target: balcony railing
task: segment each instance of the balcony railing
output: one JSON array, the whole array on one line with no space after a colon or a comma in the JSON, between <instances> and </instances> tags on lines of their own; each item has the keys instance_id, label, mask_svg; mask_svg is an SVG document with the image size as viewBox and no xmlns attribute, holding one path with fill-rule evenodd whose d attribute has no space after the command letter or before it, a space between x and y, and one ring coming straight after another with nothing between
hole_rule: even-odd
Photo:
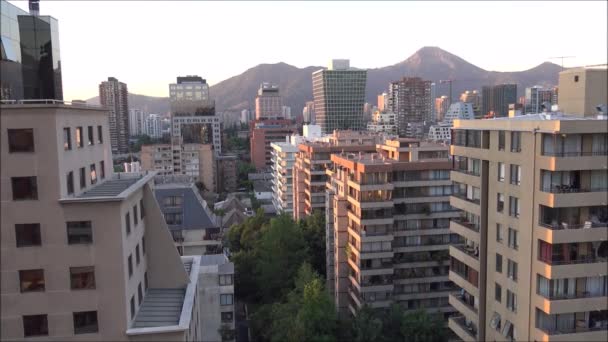
<instances>
[{"instance_id":1,"label":"balcony railing","mask_svg":"<svg viewBox=\"0 0 608 342\"><path fill-rule=\"evenodd\" d=\"M569 300L574 299L591 298L604 297L608 295L605 290L599 293L593 294L589 291L585 291L573 294L544 294L539 291L536 293L540 296L549 300Z\"/></svg>"},{"instance_id":2,"label":"balcony railing","mask_svg":"<svg viewBox=\"0 0 608 342\"><path fill-rule=\"evenodd\" d=\"M541 258L537 259L540 261L546 264L553 266L565 265L582 264L598 263L607 262L608 258L604 257L586 257L588 258L583 258L571 260L548 260Z\"/></svg>"},{"instance_id":3,"label":"balcony railing","mask_svg":"<svg viewBox=\"0 0 608 342\"><path fill-rule=\"evenodd\" d=\"M464 218L452 218L452 222L453 221L475 232L479 232L479 228L480 230L479 224L474 223L470 222Z\"/></svg>"},{"instance_id":4,"label":"balcony railing","mask_svg":"<svg viewBox=\"0 0 608 342\"><path fill-rule=\"evenodd\" d=\"M586 221L583 223L579 223L573 224L564 222L558 223L556 222L552 223L540 222L539 225L552 230L578 229L599 228L606 227L608 226L608 222L598 222Z\"/></svg>"},{"instance_id":5,"label":"balcony railing","mask_svg":"<svg viewBox=\"0 0 608 342\"><path fill-rule=\"evenodd\" d=\"M598 192L603 192L608 191L608 187L590 187L592 188L575 187L570 185L564 184L562 185L542 186L540 191L551 193L575 193Z\"/></svg>"},{"instance_id":6,"label":"balcony railing","mask_svg":"<svg viewBox=\"0 0 608 342\"><path fill-rule=\"evenodd\" d=\"M479 205L480 203L480 199L469 198L465 195L467 194L456 193L452 193L454 194L450 195L455 197L466 201L472 203Z\"/></svg>"},{"instance_id":7,"label":"balcony railing","mask_svg":"<svg viewBox=\"0 0 608 342\"><path fill-rule=\"evenodd\" d=\"M568 152L543 152L542 154L543 156L560 157L570 157L591 156L604 156L608 155L608 149L607 151L587 152L580 151Z\"/></svg>"},{"instance_id":8,"label":"balcony railing","mask_svg":"<svg viewBox=\"0 0 608 342\"><path fill-rule=\"evenodd\" d=\"M586 332L599 331L608 330L608 321L599 321L592 327L574 327L569 329L559 328L553 328L549 329L540 327L537 328L550 335L554 335L569 334ZM574 322L572 325L575 326Z\"/></svg>"},{"instance_id":9,"label":"balcony railing","mask_svg":"<svg viewBox=\"0 0 608 342\"><path fill-rule=\"evenodd\" d=\"M463 294L458 293L453 295L454 298L467 307L471 310L476 313L478 313L478 309L466 301L464 299L462 295Z\"/></svg>"},{"instance_id":10,"label":"balcony railing","mask_svg":"<svg viewBox=\"0 0 608 342\"><path fill-rule=\"evenodd\" d=\"M468 324L467 326L465 318L464 316L455 316L451 318L451 319L464 330L467 331L475 340L477 337L477 329L473 323Z\"/></svg>"},{"instance_id":11,"label":"balcony railing","mask_svg":"<svg viewBox=\"0 0 608 342\"><path fill-rule=\"evenodd\" d=\"M460 169L456 168L451 170L453 171L466 174L475 176L479 176L480 175L479 171L474 170Z\"/></svg>"},{"instance_id":12,"label":"balcony railing","mask_svg":"<svg viewBox=\"0 0 608 342\"><path fill-rule=\"evenodd\" d=\"M479 260L479 249L463 245L459 245L453 244L452 246L477 260Z\"/></svg>"}]
</instances>

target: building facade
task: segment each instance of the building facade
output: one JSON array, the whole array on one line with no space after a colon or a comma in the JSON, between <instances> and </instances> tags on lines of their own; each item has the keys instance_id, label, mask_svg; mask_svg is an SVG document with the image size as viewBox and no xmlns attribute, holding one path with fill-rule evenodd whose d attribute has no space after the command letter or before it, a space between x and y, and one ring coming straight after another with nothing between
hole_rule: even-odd
<instances>
[{"instance_id":1,"label":"building facade","mask_svg":"<svg viewBox=\"0 0 608 342\"><path fill-rule=\"evenodd\" d=\"M221 155L216 158L217 162L217 188L219 193L226 192L228 193L237 191L238 180L237 167L238 155Z\"/></svg>"},{"instance_id":2,"label":"building facade","mask_svg":"<svg viewBox=\"0 0 608 342\"><path fill-rule=\"evenodd\" d=\"M450 105L450 101L448 97L446 96L440 96L442 97L435 98L435 110L436 116L435 116L437 121L443 121L445 115Z\"/></svg>"},{"instance_id":3,"label":"building facade","mask_svg":"<svg viewBox=\"0 0 608 342\"><path fill-rule=\"evenodd\" d=\"M373 113L372 117L372 121L367 124L367 130L373 132L383 132L388 134L397 135L398 133L398 129L397 114L386 111L382 111L378 110Z\"/></svg>"},{"instance_id":4,"label":"building facade","mask_svg":"<svg viewBox=\"0 0 608 342\"><path fill-rule=\"evenodd\" d=\"M431 116L432 99L431 98L431 81L425 81L418 77L404 77L403 79L389 83L389 111L397 114L400 136L406 136L408 124L421 124Z\"/></svg>"},{"instance_id":5,"label":"building facade","mask_svg":"<svg viewBox=\"0 0 608 342\"><path fill-rule=\"evenodd\" d=\"M506 117L508 113L508 105L517 103L517 84L499 84L501 85L487 86L482 86L482 102L481 115L491 117Z\"/></svg>"},{"instance_id":6,"label":"building facade","mask_svg":"<svg viewBox=\"0 0 608 342\"><path fill-rule=\"evenodd\" d=\"M127 85L113 77L108 77L108 81L103 81L99 86L99 94L100 104L109 109L109 119L110 141L113 154L123 154L129 152L129 115L128 94Z\"/></svg>"},{"instance_id":7,"label":"building facade","mask_svg":"<svg viewBox=\"0 0 608 342\"><path fill-rule=\"evenodd\" d=\"M259 170L268 169L272 166L271 155L272 153L271 142L283 142L288 136L298 133L297 129L290 120L276 119L266 119L264 120L258 120L250 122L250 143L251 163Z\"/></svg>"},{"instance_id":8,"label":"building facade","mask_svg":"<svg viewBox=\"0 0 608 342\"><path fill-rule=\"evenodd\" d=\"M367 71L351 68L349 60L332 60L328 69L324 69L313 72L312 77L312 83L314 103L315 123L320 126L323 134L330 134L335 130L362 130L365 128L363 116Z\"/></svg>"},{"instance_id":9,"label":"building facade","mask_svg":"<svg viewBox=\"0 0 608 342\"><path fill-rule=\"evenodd\" d=\"M303 109L303 123L306 124L315 124L316 120L315 112L314 107L314 101L307 101L305 106Z\"/></svg>"},{"instance_id":10,"label":"building facade","mask_svg":"<svg viewBox=\"0 0 608 342\"><path fill-rule=\"evenodd\" d=\"M578 68L570 69L560 72L559 77L559 93L558 104L561 112L572 114L578 114L582 113L586 116L596 116L598 112L596 107L601 105L608 106L608 71L606 65L603 66ZM604 110L604 115L608 114Z\"/></svg>"},{"instance_id":11,"label":"building facade","mask_svg":"<svg viewBox=\"0 0 608 342\"><path fill-rule=\"evenodd\" d=\"M450 201L451 205L462 210L462 217L452 220L449 230L465 239L463 246L450 246L451 264L449 278L461 288L459 295L451 295L449 301L459 312L459 316L450 319L449 326L464 341L510 340L527 341L603 341L608 338L608 227L608 210L606 206L608 138L607 120L548 112L487 120L455 120L452 138L451 153L454 166L451 176L455 189Z\"/></svg>"},{"instance_id":12,"label":"building facade","mask_svg":"<svg viewBox=\"0 0 608 342\"><path fill-rule=\"evenodd\" d=\"M200 310L201 316L201 326L202 334L201 341L234 341L235 337L235 316L234 273L234 264L230 262L227 256L223 254L217 254L213 255L205 255L201 256L199 277L201 306Z\"/></svg>"},{"instance_id":13,"label":"building facade","mask_svg":"<svg viewBox=\"0 0 608 342\"><path fill-rule=\"evenodd\" d=\"M158 139L162 138L163 134L162 129L162 117L158 114L149 114L146 118L144 122L145 133L152 138Z\"/></svg>"},{"instance_id":14,"label":"building facade","mask_svg":"<svg viewBox=\"0 0 608 342\"><path fill-rule=\"evenodd\" d=\"M553 103L553 99L554 95L553 89L546 89L540 86L534 86L525 88L524 109L526 114L533 113L538 113L543 112L542 104L547 104L551 105L557 103Z\"/></svg>"},{"instance_id":15,"label":"building facade","mask_svg":"<svg viewBox=\"0 0 608 342\"><path fill-rule=\"evenodd\" d=\"M260 86L255 101L255 109L256 111L255 116L256 120L284 118L282 106L284 105L280 94L278 85L272 84L264 81Z\"/></svg>"},{"instance_id":16,"label":"building facade","mask_svg":"<svg viewBox=\"0 0 608 342\"><path fill-rule=\"evenodd\" d=\"M139 109L129 109L129 135L132 137L141 136L139 135L147 134L146 123L147 116L144 114L143 110Z\"/></svg>"},{"instance_id":17,"label":"building facade","mask_svg":"<svg viewBox=\"0 0 608 342\"><path fill-rule=\"evenodd\" d=\"M476 90L470 91L468 90L466 91L460 95L460 102L468 103L472 104L475 117L481 117L481 96Z\"/></svg>"},{"instance_id":18,"label":"building facade","mask_svg":"<svg viewBox=\"0 0 608 342\"><path fill-rule=\"evenodd\" d=\"M275 142L271 143L271 153L272 187L273 197L272 201L277 213L284 213L290 215L293 213L293 167L295 159L295 155L298 150L297 145L288 140L281 142Z\"/></svg>"}]
</instances>

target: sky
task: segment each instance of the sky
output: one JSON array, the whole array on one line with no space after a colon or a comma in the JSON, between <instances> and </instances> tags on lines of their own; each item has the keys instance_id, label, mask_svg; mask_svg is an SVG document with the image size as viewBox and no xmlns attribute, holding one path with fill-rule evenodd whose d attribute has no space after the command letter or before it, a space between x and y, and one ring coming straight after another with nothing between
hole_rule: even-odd
<instances>
[{"instance_id":1,"label":"sky","mask_svg":"<svg viewBox=\"0 0 608 342\"><path fill-rule=\"evenodd\" d=\"M352 66L360 68L376 68L394 64L404 60L423 46L438 46L486 70L503 71L525 70L547 61L561 64L561 59L549 59L556 56L576 56L563 61L565 67L607 63L607 1L506 2L492 1L458 2L454 1L400 2L326 2L318 1L294 2L128 1L54 1L40 0L40 13L58 18L65 99L85 99L98 95L98 83L112 76L127 84L131 93L155 96L168 96L168 83L174 82L177 76L194 74L202 76L212 85L239 74L259 64L284 62L299 67L327 65L331 58L349 58ZM8 1L26 10L28 1Z\"/></svg>"}]
</instances>

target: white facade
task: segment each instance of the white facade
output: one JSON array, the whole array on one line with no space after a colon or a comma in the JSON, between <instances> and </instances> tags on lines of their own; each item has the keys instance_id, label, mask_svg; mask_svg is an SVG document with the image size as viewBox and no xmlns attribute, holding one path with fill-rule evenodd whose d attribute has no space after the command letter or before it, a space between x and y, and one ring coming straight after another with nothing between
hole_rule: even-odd
<instances>
[{"instance_id":1,"label":"white facade","mask_svg":"<svg viewBox=\"0 0 608 342\"><path fill-rule=\"evenodd\" d=\"M138 109L129 109L129 130L130 136L134 137L135 136L139 136L145 134L146 130L146 116L143 111L144 110Z\"/></svg>"},{"instance_id":2,"label":"white facade","mask_svg":"<svg viewBox=\"0 0 608 342\"><path fill-rule=\"evenodd\" d=\"M397 124L397 114L390 112L384 112L376 111L372 117L372 122L367 124L367 130L374 132L385 132L391 134L397 134L398 125Z\"/></svg>"},{"instance_id":3,"label":"white facade","mask_svg":"<svg viewBox=\"0 0 608 342\"><path fill-rule=\"evenodd\" d=\"M428 137L430 140L437 141L451 141L451 129L453 125L453 120L458 119L467 120L471 120L475 119L472 103L459 102L451 104L445 116L444 120L438 124L430 127Z\"/></svg>"},{"instance_id":4,"label":"white facade","mask_svg":"<svg viewBox=\"0 0 608 342\"><path fill-rule=\"evenodd\" d=\"M275 208L278 213L286 213L291 214L293 211L293 179L292 173L295 160L295 155L298 150L296 143L298 139L293 139L293 142L279 142L271 143L272 179L272 201Z\"/></svg>"},{"instance_id":5,"label":"white facade","mask_svg":"<svg viewBox=\"0 0 608 342\"><path fill-rule=\"evenodd\" d=\"M162 120L159 114L149 114L145 121L145 133L151 137L154 138L161 138L162 136Z\"/></svg>"},{"instance_id":6,"label":"white facade","mask_svg":"<svg viewBox=\"0 0 608 342\"><path fill-rule=\"evenodd\" d=\"M287 119L291 119L291 108L288 106L282 106L282 112L283 118Z\"/></svg>"},{"instance_id":7,"label":"white facade","mask_svg":"<svg viewBox=\"0 0 608 342\"><path fill-rule=\"evenodd\" d=\"M244 124L245 124L252 120L251 119L250 111L247 109L243 109L241 112L240 122Z\"/></svg>"},{"instance_id":8,"label":"white facade","mask_svg":"<svg viewBox=\"0 0 608 342\"><path fill-rule=\"evenodd\" d=\"M200 307L202 335L201 341L231 341L235 338L221 338L220 334L220 330L231 332L233 337L235 328L235 307L234 284L234 264L223 254L200 255L199 284L199 303Z\"/></svg>"}]
</instances>

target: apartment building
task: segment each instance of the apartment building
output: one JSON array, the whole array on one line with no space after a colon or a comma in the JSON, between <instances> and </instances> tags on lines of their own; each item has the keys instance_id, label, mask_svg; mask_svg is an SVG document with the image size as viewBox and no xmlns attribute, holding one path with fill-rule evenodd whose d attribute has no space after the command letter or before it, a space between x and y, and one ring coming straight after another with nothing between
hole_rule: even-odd
<instances>
[{"instance_id":1,"label":"apartment building","mask_svg":"<svg viewBox=\"0 0 608 342\"><path fill-rule=\"evenodd\" d=\"M394 113L383 111L378 110L373 113L371 122L367 123L367 130L374 132L384 132L388 134L397 135L398 129L397 115Z\"/></svg>"},{"instance_id":2,"label":"apartment building","mask_svg":"<svg viewBox=\"0 0 608 342\"><path fill-rule=\"evenodd\" d=\"M112 164L108 110L81 105L69 105L61 101L45 100L38 103L15 103L0 105L1 133L1 250L1 340L26 340L39 339L59 341L106 340L120 341L167 340L195 341L201 338L198 309L198 257L179 258L154 197L153 173L112 173ZM169 310L158 310L157 302L165 302Z\"/></svg>"},{"instance_id":3,"label":"apartment building","mask_svg":"<svg viewBox=\"0 0 608 342\"><path fill-rule=\"evenodd\" d=\"M450 295L449 301L459 312L459 316L450 318L449 327L464 341L516 340L521 341L606 341L608 337L608 212L607 201L608 179L608 126L605 118L576 116L548 112L544 113L485 120L455 120L451 149L453 164L451 178L456 188L450 200L452 206L462 210L462 216L451 221L450 230L465 240L464 245L450 246L450 279L462 289L458 295Z\"/></svg>"},{"instance_id":4,"label":"apartment building","mask_svg":"<svg viewBox=\"0 0 608 342\"><path fill-rule=\"evenodd\" d=\"M448 296L458 289L448 280L449 264L448 248L450 244L458 244L462 239L449 231L449 220L460 213L449 205L449 196L453 192L449 175L451 164L448 159L448 146L405 138L388 140L377 145L377 153L358 154L345 152L331 155L333 167L328 170L328 210L334 216L327 220L333 223L333 231L327 233L333 235L334 249L328 252L328 258L333 256L333 275L329 274L336 306L339 312L356 314L357 310L366 304L374 308L386 308L396 302L407 310L424 309L430 312L440 312L447 316L455 310L448 305Z\"/></svg>"},{"instance_id":5,"label":"apartment building","mask_svg":"<svg viewBox=\"0 0 608 342\"><path fill-rule=\"evenodd\" d=\"M230 262L227 256L223 254L201 255L199 280L200 284L200 302L205 304L201 306L202 341L233 341L235 338L235 311L234 280L234 264Z\"/></svg>"},{"instance_id":6,"label":"apartment building","mask_svg":"<svg viewBox=\"0 0 608 342\"><path fill-rule=\"evenodd\" d=\"M405 77L400 80L389 83L389 91L388 110L397 114L398 128L400 136L407 136L408 124L420 124L426 120L430 121L432 110L432 101L435 101L431 97L432 85L431 81L424 80L418 77Z\"/></svg>"},{"instance_id":7,"label":"apartment building","mask_svg":"<svg viewBox=\"0 0 608 342\"><path fill-rule=\"evenodd\" d=\"M259 171L271 168L272 163L271 159L272 153L271 143L276 142L283 142L288 136L299 133L296 127L290 120L276 119L266 119L264 120L255 120L250 123L250 145L251 161L258 171Z\"/></svg>"},{"instance_id":8,"label":"apartment building","mask_svg":"<svg viewBox=\"0 0 608 342\"><path fill-rule=\"evenodd\" d=\"M295 155L298 150L297 146L290 141L285 142L279 142L271 143L272 155L271 159L272 165L272 190L273 194L272 198L272 202L277 212L292 215L293 211L293 168L295 159Z\"/></svg>"},{"instance_id":9,"label":"apartment building","mask_svg":"<svg viewBox=\"0 0 608 342\"><path fill-rule=\"evenodd\" d=\"M238 159L237 155L220 155L216 157L217 165L216 171L217 171L216 183L217 185L217 192L221 193L224 192L235 192L237 189L238 180L237 169L237 163Z\"/></svg>"},{"instance_id":10,"label":"apartment building","mask_svg":"<svg viewBox=\"0 0 608 342\"><path fill-rule=\"evenodd\" d=\"M127 85L113 77L108 77L107 81L104 81L99 84L99 99L101 105L109 109L110 137L112 152L122 154L129 152L129 116L128 93Z\"/></svg>"},{"instance_id":11,"label":"apartment building","mask_svg":"<svg viewBox=\"0 0 608 342\"><path fill-rule=\"evenodd\" d=\"M608 106L608 66L606 64L599 66L593 66L568 69L559 73L559 91L558 104L561 111L570 114L582 114L586 116L595 116L597 113L597 106L601 105ZM555 97L557 97L557 91L555 91ZM604 111L604 115L608 114Z\"/></svg>"},{"instance_id":12,"label":"apartment building","mask_svg":"<svg viewBox=\"0 0 608 342\"><path fill-rule=\"evenodd\" d=\"M290 119L283 114L283 104L278 85L272 84L264 81L260 86L255 101L255 116L256 120L272 118L274 119L281 118Z\"/></svg>"}]
</instances>

